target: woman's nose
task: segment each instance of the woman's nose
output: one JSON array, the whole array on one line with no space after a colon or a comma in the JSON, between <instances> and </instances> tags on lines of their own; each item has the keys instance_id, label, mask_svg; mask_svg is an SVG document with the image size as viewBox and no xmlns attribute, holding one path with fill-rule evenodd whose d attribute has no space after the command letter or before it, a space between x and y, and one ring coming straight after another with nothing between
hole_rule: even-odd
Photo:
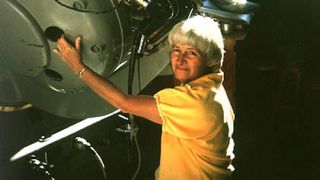
<instances>
[{"instance_id":1,"label":"woman's nose","mask_svg":"<svg viewBox=\"0 0 320 180\"><path fill-rule=\"evenodd\" d=\"M187 61L188 57L187 59L187 53L183 52L185 53L181 53L178 57L177 60L179 63L183 63Z\"/></svg>"}]
</instances>

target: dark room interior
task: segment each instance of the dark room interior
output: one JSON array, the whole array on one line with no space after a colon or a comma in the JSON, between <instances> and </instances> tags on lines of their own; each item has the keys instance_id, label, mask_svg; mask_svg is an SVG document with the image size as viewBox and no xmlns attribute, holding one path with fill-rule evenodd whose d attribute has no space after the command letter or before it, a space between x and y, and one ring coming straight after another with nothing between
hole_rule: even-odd
<instances>
[{"instance_id":1,"label":"dark room interior","mask_svg":"<svg viewBox=\"0 0 320 180\"><path fill-rule=\"evenodd\" d=\"M293 0L251 0L261 5L259 10L255 13L245 38L238 41L235 46L236 60L235 121L235 130L233 136L235 143L233 164L235 168L233 175L233 180L315 180L320 178L320 159L317 154L320 150L319 131L320 119L318 114L320 98L320 78L319 74L320 64L320 20L320 1L314 0L303 1ZM141 167L136 179L143 180L154 179L154 172L159 163L160 149L161 126L139 118L135 119L138 129L138 136L139 150L126 130L128 121L121 117L128 115L120 113L75 133L40 150L32 153L38 160L42 161L46 159L48 163L45 167L56 180L104 179L99 163L92 152L88 149L76 147L74 141L75 137L82 137L89 141L104 161L106 166L108 179L121 180L131 179L137 169L139 159L137 151L141 152ZM0 111L0 180L19 180L48 179L41 168L32 166L29 161L33 158L29 155L10 163L10 157L24 147L33 143L43 136L48 136L80 121L82 119L68 119L44 111L36 107L11 112ZM166 83L158 76L142 90L141 94L153 94Z\"/></svg>"}]
</instances>

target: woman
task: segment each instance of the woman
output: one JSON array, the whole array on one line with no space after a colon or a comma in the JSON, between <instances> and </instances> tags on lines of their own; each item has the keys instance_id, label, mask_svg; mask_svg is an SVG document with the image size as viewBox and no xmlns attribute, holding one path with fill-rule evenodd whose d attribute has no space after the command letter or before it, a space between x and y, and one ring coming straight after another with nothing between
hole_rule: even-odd
<instances>
[{"instance_id":1,"label":"woman","mask_svg":"<svg viewBox=\"0 0 320 180\"><path fill-rule=\"evenodd\" d=\"M194 16L178 24L170 31L169 38L169 42L172 48L170 55L171 66L174 77L175 87L162 90L153 96L131 96L124 93L107 80L103 78L84 65L81 59L80 52L80 36L75 39L75 48L69 44L63 36L58 40L57 45L53 50L76 74L94 91L100 96L115 107L120 109L124 112L143 117L149 120L162 125L161 152L160 165L156 173L156 179L181 179L185 180L204 179L230 179L232 171L231 163L233 156L232 151L233 145L232 136L234 115L226 94L222 85L223 75L221 69L224 51L223 39L218 24L209 17Z\"/></svg>"}]
</instances>

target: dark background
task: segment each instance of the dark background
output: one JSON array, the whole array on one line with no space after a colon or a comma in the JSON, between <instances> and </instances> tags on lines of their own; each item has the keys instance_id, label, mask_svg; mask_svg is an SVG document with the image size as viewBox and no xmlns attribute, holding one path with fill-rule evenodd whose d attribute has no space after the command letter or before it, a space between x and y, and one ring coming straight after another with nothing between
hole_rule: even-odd
<instances>
[{"instance_id":1,"label":"dark background","mask_svg":"<svg viewBox=\"0 0 320 180\"><path fill-rule=\"evenodd\" d=\"M267 179L272 180L302 179L307 180L319 179L320 166L319 157L319 120L320 84L319 67L320 56L319 43L320 29L319 12L320 2L316 0L299 1L295 0L256 0L261 6L260 10L256 13L250 26L246 39L238 42L236 47L237 59L237 71L236 116L234 137L236 145L234 165L236 169L234 176L235 180ZM135 146L129 142L129 133L121 133L115 130L128 122L114 116L54 144L35 154L40 160L44 160L44 150L48 155L48 162L56 166L49 171L58 179L103 179L98 164L91 151L79 151L73 147L73 137L78 136L86 138L100 154L107 166L110 179L130 179L137 166L137 158ZM49 135L79 121L61 118L47 113L35 108L10 113L0 111L0 180L44 179L40 172L33 173L30 164L28 166L29 156L10 163L8 159L21 148L34 142L43 135ZM138 118L137 123L139 127L138 137L142 155L142 166L137 179L154 179L153 174L159 160L160 136L161 127ZM152 94L162 81L158 78L143 91L147 94Z\"/></svg>"}]
</instances>

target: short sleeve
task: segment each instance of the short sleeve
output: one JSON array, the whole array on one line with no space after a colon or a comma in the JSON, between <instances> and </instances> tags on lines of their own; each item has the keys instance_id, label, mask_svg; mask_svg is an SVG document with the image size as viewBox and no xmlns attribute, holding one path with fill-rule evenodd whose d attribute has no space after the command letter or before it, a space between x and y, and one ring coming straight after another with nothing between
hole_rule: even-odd
<instances>
[{"instance_id":1,"label":"short sleeve","mask_svg":"<svg viewBox=\"0 0 320 180\"><path fill-rule=\"evenodd\" d=\"M223 119L222 108L218 105L214 103L213 99L213 95L207 91L201 90L193 90L192 88L184 86L179 86L179 88L169 89L165 89L161 91L154 95L157 103L159 113L162 119L163 123L162 130L176 136L181 138L185 138L189 139L200 138L207 136L214 132L217 124L222 124L215 121Z\"/></svg>"}]
</instances>

